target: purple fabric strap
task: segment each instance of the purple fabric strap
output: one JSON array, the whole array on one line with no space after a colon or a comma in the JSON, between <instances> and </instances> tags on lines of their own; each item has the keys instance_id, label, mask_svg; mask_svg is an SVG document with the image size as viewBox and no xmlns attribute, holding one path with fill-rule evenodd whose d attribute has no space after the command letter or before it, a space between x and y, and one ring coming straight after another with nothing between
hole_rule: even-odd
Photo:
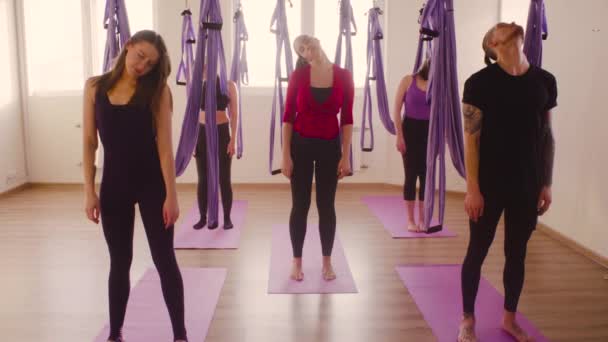
<instances>
[{"instance_id":1,"label":"purple fabric strap","mask_svg":"<svg viewBox=\"0 0 608 342\"><path fill-rule=\"evenodd\" d=\"M194 65L191 90L188 98L176 159L176 172L179 177L186 170L197 142L199 123L199 112L202 98L203 68L205 55L207 65L206 74L213 79L218 72L218 57L219 63L220 89L223 94L227 94L227 85L226 64L221 33L222 20L219 0L201 0L200 20L198 34L196 54ZM205 122L207 149L208 212L208 222L218 222L218 179L219 171L218 162L218 138L216 117L217 105L216 87L206 87L205 98ZM227 151L219 151L224 154Z\"/></svg>"},{"instance_id":2,"label":"purple fabric strap","mask_svg":"<svg viewBox=\"0 0 608 342\"><path fill-rule=\"evenodd\" d=\"M187 9L182 12L183 19L182 26L181 53L181 61L178 68L176 79L176 83L179 85L186 85L188 95L190 93L192 73L192 68L194 63L193 46L196 42L196 38L193 27L191 13L190 9Z\"/></svg>"},{"instance_id":3,"label":"purple fabric strap","mask_svg":"<svg viewBox=\"0 0 608 342\"><path fill-rule=\"evenodd\" d=\"M350 0L339 0L340 4L339 21L339 34L337 42L335 58L334 63L348 70L352 77L354 74L352 47L352 36L356 35L357 29L353 11ZM344 64L342 64L342 42L344 36L345 54ZM352 144L351 144L349 156L351 169L353 165L353 159ZM342 134L342 129L340 129L340 138Z\"/></svg>"},{"instance_id":4,"label":"purple fabric strap","mask_svg":"<svg viewBox=\"0 0 608 342\"><path fill-rule=\"evenodd\" d=\"M290 75L293 71L293 60L291 47L288 30L285 4L285 0L278 0L271 19L270 32L274 33L276 38L275 73L275 78L271 115L270 132L269 171L272 175L280 173L280 170L273 170L274 144L276 124L277 115L280 123L279 127L282 127L282 120L281 116L284 112L285 103L283 93L283 83L287 83ZM281 64L281 57L283 48L285 52L285 61L286 77L282 77ZM280 110L277 113L277 104Z\"/></svg>"},{"instance_id":5,"label":"purple fabric strap","mask_svg":"<svg viewBox=\"0 0 608 342\"><path fill-rule=\"evenodd\" d=\"M526 33L524 41L524 52L531 64L541 68L542 65L542 41L548 37L548 26L546 16L544 0L531 0L529 9L526 29Z\"/></svg>"},{"instance_id":6,"label":"purple fabric strap","mask_svg":"<svg viewBox=\"0 0 608 342\"><path fill-rule=\"evenodd\" d=\"M233 55L231 67L230 79L236 83L239 95L238 106L238 115L237 142L237 159L241 158L243 154L243 146L242 119L243 114L242 110L241 95L241 84L248 85L248 70L246 50L246 45L248 38L248 32L245 23L243 10L240 2L234 7L237 8L234 15L233 21L235 25L234 32L234 38Z\"/></svg>"},{"instance_id":7,"label":"purple fabric strap","mask_svg":"<svg viewBox=\"0 0 608 342\"><path fill-rule=\"evenodd\" d=\"M456 66L456 48L453 0L428 0L421 16L421 34L415 70L422 64L422 50L425 41L429 42L431 65L427 95L431 100L431 109L429 131L429 140L427 154L427 182L424 205L426 228L429 228L434 209L436 185L437 161L439 161L439 225L443 224L445 208L445 192L446 186L445 163L445 147L447 143L454 166L461 176L465 178L464 151L460 104Z\"/></svg>"},{"instance_id":8,"label":"purple fabric strap","mask_svg":"<svg viewBox=\"0 0 608 342\"><path fill-rule=\"evenodd\" d=\"M369 9L368 14L367 66L366 77L364 91L364 99L361 130L361 136L360 143L362 151L371 152L374 147L374 137L372 119L372 108L371 81L375 81L377 94L379 116L381 121L388 132L394 135L396 133L393 121L390 116L385 80L381 46L380 42L383 38L383 32L379 20L379 16L383 12L377 7ZM365 140L366 122L369 122L370 132L370 143L369 147L365 147Z\"/></svg>"},{"instance_id":9,"label":"purple fabric strap","mask_svg":"<svg viewBox=\"0 0 608 342\"><path fill-rule=\"evenodd\" d=\"M103 64L103 72L107 72L112 68L114 60L118 55L131 36L130 32L127 12L124 0L106 0L105 10L103 24L104 22L104 27L107 31L106 45L105 46Z\"/></svg>"}]
</instances>

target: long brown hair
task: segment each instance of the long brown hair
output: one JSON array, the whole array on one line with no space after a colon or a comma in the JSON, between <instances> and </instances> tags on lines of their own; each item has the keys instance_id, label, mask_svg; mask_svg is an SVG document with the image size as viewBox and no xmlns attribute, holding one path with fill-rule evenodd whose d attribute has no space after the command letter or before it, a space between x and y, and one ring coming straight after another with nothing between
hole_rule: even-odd
<instances>
[{"instance_id":1,"label":"long brown hair","mask_svg":"<svg viewBox=\"0 0 608 342\"><path fill-rule=\"evenodd\" d=\"M162 37L154 31L148 30L143 30L137 32L129 39L116 59L111 70L93 79L94 84L97 86L97 92L108 92L114 87L121 77L125 68L127 51L126 47L141 42L147 42L151 44L156 48L159 55L159 59L152 69L144 75L138 78L135 92L129 103L133 105L150 108L153 113L157 113L159 109L161 95L171 71L171 65L166 46Z\"/></svg>"},{"instance_id":2,"label":"long brown hair","mask_svg":"<svg viewBox=\"0 0 608 342\"><path fill-rule=\"evenodd\" d=\"M425 60L418 70L415 75L421 78L426 81L428 81L430 69L430 59L425 59Z\"/></svg>"}]
</instances>

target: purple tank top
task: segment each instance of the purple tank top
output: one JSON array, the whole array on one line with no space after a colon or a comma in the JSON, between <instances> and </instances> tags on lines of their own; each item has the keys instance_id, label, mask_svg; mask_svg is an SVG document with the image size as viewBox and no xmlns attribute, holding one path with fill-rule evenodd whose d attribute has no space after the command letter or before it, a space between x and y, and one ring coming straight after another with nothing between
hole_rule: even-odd
<instances>
[{"instance_id":1,"label":"purple tank top","mask_svg":"<svg viewBox=\"0 0 608 342\"><path fill-rule=\"evenodd\" d=\"M410 118L420 120L430 120L430 105L427 101L426 97L427 95L426 91L421 90L416 84L416 77L414 77L412 82L408 89L404 98L405 110L404 116Z\"/></svg>"}]
</instances>

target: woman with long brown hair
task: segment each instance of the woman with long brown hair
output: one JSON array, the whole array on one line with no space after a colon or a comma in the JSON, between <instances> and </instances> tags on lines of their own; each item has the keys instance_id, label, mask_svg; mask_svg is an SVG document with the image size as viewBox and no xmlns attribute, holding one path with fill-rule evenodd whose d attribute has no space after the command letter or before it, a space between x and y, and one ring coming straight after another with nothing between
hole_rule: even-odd
<instances>
[{"instance_id":1,"label":"woman with long brown hair","mask_svg":"<svg viewBox=\"0 0 608 342\"><path fill-rule=\"evenodd\" d=\"M135 206L137 202L147 235L152 257L159 274L163 294L171 320L175 341L187 341L184 319L184 295L182 278L175 256L173 246L174 224L179 214L175 182L175 171L171 130L172 98L166 80L170 73L170 63L165 44L161 36L152 31L138 31L126 44L109 73L88 79L85 86L83 124L83 163L85 186L85 208L88 218L97 224L101 218L104 235L108 245L111 262L109 280L110 331L108 341L123 342L121 331L123 325L130 288L129 274L132 258ZM98 145L98 132L104 147L104 166L99 198L96 193L94 155Z\"/></svg>"}]
</instances>

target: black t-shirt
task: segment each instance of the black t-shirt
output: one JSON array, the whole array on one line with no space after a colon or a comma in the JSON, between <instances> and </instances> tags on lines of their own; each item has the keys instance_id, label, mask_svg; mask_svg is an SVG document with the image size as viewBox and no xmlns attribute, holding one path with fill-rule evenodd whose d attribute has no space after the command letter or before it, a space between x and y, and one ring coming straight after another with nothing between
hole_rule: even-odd
<instances>
[{"instance_id":1,"label":"black t-shirt","mask_svg":"<svg viewBox=\"0 0 608 342\"><path fill-rule=\"evenodd\" d=\"M498 64L494 63L474 74L466 81L463 96L463 102L479 108L483 112L480 141L479 180L481 191L485 193L494 193L519 196L537 196L541 186L542 169L540 144L542 128L546 124L547 112L557 105L557 90L555 77L551 73L532 65L527 72L519 76L513 76L504 71Z\"/></svg>"}]
</instances>

